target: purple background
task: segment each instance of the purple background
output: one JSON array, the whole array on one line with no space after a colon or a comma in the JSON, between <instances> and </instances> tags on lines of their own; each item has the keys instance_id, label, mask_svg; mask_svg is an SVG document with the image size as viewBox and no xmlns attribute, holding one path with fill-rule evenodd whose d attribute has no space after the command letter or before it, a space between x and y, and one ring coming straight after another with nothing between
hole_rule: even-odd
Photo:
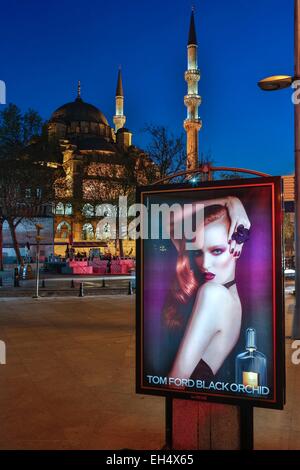
<instances>
[{"instance_id":1,"label":"purple background","mask_svg":"<svg viewBox=\"0 0 300 470\"><path fill-rule=\"evenodd\" d=\"M234 381L234 362L236 355L245 350L245 331L247 327L254 327L257 332L257 348L267 356L268 376L268 384L273 382L273 339L272 306L272 209L271 186L258 187L208 190L183 192L176 195L172 193L149 195L144 201L148 198L150 203L159 203L190 202L190 198L197 201L230 195L238 197L243 203L251 223L251 238L245 243L242 254L237 263L236 280L242 306L242 324L240 337L237 344L224 363L218 374L220 379ZM170 240L144 240L144 374L159 375L166 375L178 346L175 339L173 344L164 340L165 330L161 324L161 316L166 297L175 274L177 252Z\"/></svg>"}]
</instances>

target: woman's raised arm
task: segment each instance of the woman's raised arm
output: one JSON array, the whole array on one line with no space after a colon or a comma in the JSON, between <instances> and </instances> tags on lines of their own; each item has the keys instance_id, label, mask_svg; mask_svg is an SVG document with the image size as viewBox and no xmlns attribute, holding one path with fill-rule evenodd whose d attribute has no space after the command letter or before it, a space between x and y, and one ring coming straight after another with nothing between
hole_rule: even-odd
<instances>
[{"instance_id":1,"label":"woman's raised arm","mask_svg":"<svg viewBox=\"0 0 300 470\"><path fill-rule=\"evenodd\" d=\"M244 207L240 199L234 196L226 196L228 197L198 201L185 207L184 214L184 218L191 217L202 205L201 211L206 207L213 205L221 205L227 208L230 220L230 226L228 234L228 243L230 243L231 253L237 256L240 255L243 243L237 244L235 240L231 238L236 230L241 226L249 231L251 224ZM171 225L173 231L174 229L174 225L182 220L182 211L178 211L179 220L176 220L176 215L175 215ZM179 252L179 250L181 241L171 236L173 242Z\"/></svg>"}]
</instances>

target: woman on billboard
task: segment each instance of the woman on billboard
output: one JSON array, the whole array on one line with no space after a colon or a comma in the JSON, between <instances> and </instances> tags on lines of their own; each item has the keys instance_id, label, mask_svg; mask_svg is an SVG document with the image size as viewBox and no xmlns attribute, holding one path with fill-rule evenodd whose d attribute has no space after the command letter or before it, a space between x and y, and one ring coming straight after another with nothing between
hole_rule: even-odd
<instances>
[{"instance_id":1,"label":"woman on billboard","mask_svg":"<svg viewBox=\"0 0 300 470\"><path fill-rule=\"evenodd\" d=\"M196 230L204 230L201 246L195 250L186 250L186 239L178 240L172 239L178 253L175 278L171 293L164 307L163 319L168 332L179 333L181 338L176 355L168 375L173 378L210 380L214 378L239 339L241 326L242 308L235 278L236 263L242 252L243 243L249 238L250 222L242 203L237 197L230 197L223 199L215 199L207 201L201 201L204 207L204 223Z\"/></svg>"}]
</instances>

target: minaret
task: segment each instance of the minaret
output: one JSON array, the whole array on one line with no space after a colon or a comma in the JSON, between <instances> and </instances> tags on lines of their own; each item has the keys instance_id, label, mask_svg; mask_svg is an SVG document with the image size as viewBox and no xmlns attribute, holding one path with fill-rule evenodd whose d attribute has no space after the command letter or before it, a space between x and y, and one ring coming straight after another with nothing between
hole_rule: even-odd
<instances>
[{"instance_id":1,"label":"minaret","mask_svg":"<svg viewBox=\"0 0 300 470\"><path fill-rule=\"evenodd\" d=\"M77 96L76 101L82 101L81 94L81 82L82 81L78 80L77 91Z\"/></svg>"},{"instance_id":2,"label":"minaret","mask_svg":"<svg viewBox=\"0 0 300 470\"><path fill-rule=\"evenodd\" d=\"M184 99L184 103L187 108L187 118L184 122L184 127L187 134L187 170L191 170L198 167L198 133L202 126L202 122L198 115L198 107L201 103L201 98L198 94L198 82L200 78L200 71L198 70L197 59L197 43L194 19L194 10L192 9L190 24L188 43L187 47L188 65L187 71L185 73L185 81L187 82L188 92Z\"/></svg>"},{"instance_id":3,"label":"minaret","mask_svg":"<svg viewBox=\"0 0 300 470\"><path fill-rule=\"evenodd\" d=\"M126 121L126 118L124 114L124 96L122 82L121 70L119 67L116 94L115 99L116 103L116 107L115 116L113 117L113 121L115 125L115 131L117 134L117 131L121 128L123 128Z\"/></svg>"}]
</instances>

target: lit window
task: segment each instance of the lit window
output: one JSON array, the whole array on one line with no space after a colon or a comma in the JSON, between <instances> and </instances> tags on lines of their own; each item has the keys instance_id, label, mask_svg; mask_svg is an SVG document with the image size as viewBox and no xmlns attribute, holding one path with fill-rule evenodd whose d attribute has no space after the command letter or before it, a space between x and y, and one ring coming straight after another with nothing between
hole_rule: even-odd
<instances>
[{"instance_id":1,"label":"lit window","mask_svg":"<svg viewBox=\"0 0 300 470\"><path fill-rule=\"evenodd\" d=\"M96 216L103 217L114 217L118 214L117 213L116 207L111 204L101 204L96 206Z\"/></svg>"},{"instance_id":2,"label":"lit window","mask_svg":"<svg viewBox=\"0 0 300 470\"><path fill-rule=\"evenodd\" d=\"M57 204L56 207L56 214L59 215L64 215L64 207L63 202L62 204L61 202Z\"/></svg>"},{"instance_id":3,"label":"lit window","mask_svg":"<svg viewBox=\"0 0 300 470\"><path fill-rule=\"evenodd\" d=\"M65 221L63 221L59 223L57 227L55 236L58 238L67 239L69 236L71 232L71 227L69 223Z\"/></svg>"},{"instance_id":4,"label":"lit window","mask_svg":"<svg viewBox=\"0 0 300 470\"><path fill-rule=\"evenodd\" d=\"M65 215L72 215L72 205L71 203L67 203L65 206Z\"/></svg>"},{"instance_id":5,"label":"lit window","mask_svg":"<svg viewBox=\"0 0 300 470\"><path fill-rule=\"evenodd\" d=\"M94 230L92 225L90 224L84 224L82 230L82 239L85 240L93 240L94 238Z\"/></svg>"},{"instance_id":6,"label":"lit window","mask_svg":"<svg viewBox=\"0 0 300 470\"><path fill-rule=\"evenodd\" d=\"M101 240L115 239L116 237L116 224L114 221L111 223L106 222L103 220L97 224L96 231L96 239Z\"/></svg>"},{"instance_id":7,"label":"lit window","mask_svg":"<svg viewBox=\"0 0 300 470\"><path fill-rule=\"evenodd\" d=\"M88 203L84 205L82 209L82 212L85 217L93 217L94 215L94 207L90 204Z\"/></svg>"}]
</instances>

